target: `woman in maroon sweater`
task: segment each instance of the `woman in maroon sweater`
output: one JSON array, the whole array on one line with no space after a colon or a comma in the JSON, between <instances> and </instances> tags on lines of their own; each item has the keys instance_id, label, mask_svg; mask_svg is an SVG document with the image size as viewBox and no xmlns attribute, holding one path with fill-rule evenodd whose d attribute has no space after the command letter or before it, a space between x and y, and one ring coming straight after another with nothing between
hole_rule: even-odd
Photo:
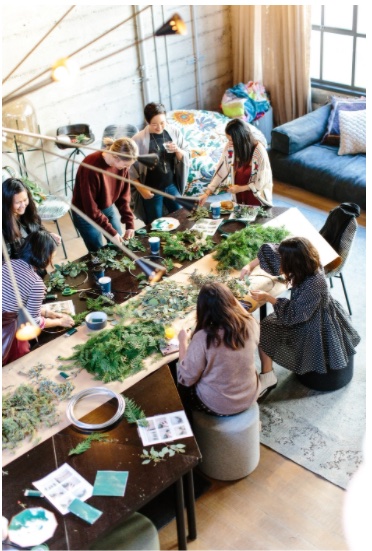
<instances>
[{"instance_id":1,"label":"woman in maroon sweater","mask_svg":"<svg viewBox=\"0 0 372 551\"><path fill-rule=\"evenodd\" d=\"M124 153L133 157L138 156L138 148L134 141L126 137L117 139L105 138L104 142L108 149L104 152L97 151L87 156L83 162L96 168L107 171L110 175L103 174L80 165L77 173L72 200L72 204L78 208L112 236L119 244L124 239L128 239L134 236L134 216L130 207L130 184L115 177L118 176L129 178L129 167L134 163L135 159L125 158L115 153ZM94 252L104 246L102 234L75 212L73 212L74 222L83 239L88 251ZM121 223L125 224L125 233L122 232Z\"/></svg>"}]
</instances>

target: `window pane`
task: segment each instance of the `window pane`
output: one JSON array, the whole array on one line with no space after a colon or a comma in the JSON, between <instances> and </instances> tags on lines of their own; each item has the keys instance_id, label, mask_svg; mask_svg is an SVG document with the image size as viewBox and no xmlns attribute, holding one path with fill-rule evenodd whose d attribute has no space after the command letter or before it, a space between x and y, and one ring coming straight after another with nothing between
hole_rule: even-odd
<instances>
[{"instance_id":1,"label":"window pane","mask_svg":"<svg viewBox=\"0 0 372 551\"><path fill-rule=\"evenodd\" d=\"M324 26L329 27L352 30L353 14L353 5L348 5L344 6L338 2L337 6L324 6Z\"/></svg>"},{"instance_id":2,"label":"window pane","mask_svg":"<svg viewBox=\"0 0 372 551\"><path fill-rule=\"evenodd\" d=\"M321 25L321 5L312 5L311 8L311 24L314 25Z\"/></svg>"},{"instance_id":3,"label":"window pane","mask_svg":"<svg viewBox=\"0 0 372 551\"><path fill-rule=\"evenodd\" d=\"M358 5L358 17L357 28L357 32L360 33L366 34L367 30L366 29L366 24L368 20L368 17L365 5Z\"/></svg>"},{"instance_id":4,"label":"window pane","mask_svg":"<svg viewBox=\"0 0 372 551\"><path fill-rule=\"evenodd\" d=\"M353 41L352 37L343 35L340 35L324 32L324 39L323 80L329 81L342 84L351 85L352 71L352 63Z\"/></svg>"},{"instance_id":5,"label":"window pane","mask_svg":"<svg viewBox=\"0 0 372 551\"><path fill-rule=\"evenodd\" d=\"M356 59L355 82L355 87L366 88L367 80L367 71L366 39L362 38L357 38L356 53Z\"/></svg>"},{"instance_id":6,"label":"window pane","mask_svg":"<svg viewBox=\"0 0 372 551\"><path fill-rule=\"evenodd\" d=\"M311 36L311 63L310 72L311 78L320 79L320 41L321 35L320 31L313 30Z\"/></svg>"}]
</instances>

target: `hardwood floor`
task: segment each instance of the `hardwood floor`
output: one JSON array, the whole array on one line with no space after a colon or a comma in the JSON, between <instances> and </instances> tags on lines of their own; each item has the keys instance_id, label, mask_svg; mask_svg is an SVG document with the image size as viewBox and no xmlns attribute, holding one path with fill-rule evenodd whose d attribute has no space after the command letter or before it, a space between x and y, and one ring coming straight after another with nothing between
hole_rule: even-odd
<instances>
[{"instance_id":1,"label":"hardwood floor","mask_svg":"<svg viewBox=\"0 0 372 551\"><path fill-rule=\"evenodd\" d=\"M196 501L198 537L187 546L192 550L216 550L220 549L253 550L347 550L347 545L343 534L342 514L345 491L262 445L259 467L249 476L236 482L226 482L213 481L210 489ZM283 183L275 182L274 186L275 196L288 198L295 203L302 203L321 210L326 214L339 203L322 198ZM62 234L70 261L86 253L82 239L78 238L68 214L60 221ZM161 549L167 550L177 549L176 526L173 521L159 531ZM358 221L362 226L366 225L366 214L364 211ZM64 260L60 247L55 262ZM48 229L55 231L54 223L47 223Z\"/></svg>"}]
</instances>

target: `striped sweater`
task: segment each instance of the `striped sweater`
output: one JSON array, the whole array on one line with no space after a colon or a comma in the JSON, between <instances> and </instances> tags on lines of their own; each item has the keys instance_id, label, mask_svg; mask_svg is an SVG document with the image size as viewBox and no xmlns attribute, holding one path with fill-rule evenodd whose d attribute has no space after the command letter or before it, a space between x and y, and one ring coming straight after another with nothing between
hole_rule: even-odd
<instances>
[{"instance_id":1,"label":"striped sweater","mask_svg":"<svg viewBox=\"0 0 372 551\"><path fill-rule=\"evenodd\" d=\"M46 289L42 279L34 270L32 266L20 259L12 259L11 263L22 300L23 304L27 309L38 325L43 328L46 320L41 316L41 309L45 294ZM4 263L2 266L2 312L17 312L19 308L10 278L8 266Z\"/></svg>"}]
</instances>

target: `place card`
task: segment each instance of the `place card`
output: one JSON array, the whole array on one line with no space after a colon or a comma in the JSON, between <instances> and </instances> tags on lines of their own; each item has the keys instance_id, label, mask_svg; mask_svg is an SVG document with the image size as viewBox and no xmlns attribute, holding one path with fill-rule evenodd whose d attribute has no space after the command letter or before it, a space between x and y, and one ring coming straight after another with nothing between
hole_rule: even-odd
<instances>
[{"instance_id":1,"label":"place card","mask_svg":"<svg viewBox=\"0 0 372 551\"><path fill-rule=\"evenodd\" d=\"M124 496L126 488L128 477L128 471L113 471L107 470L105 471L97 471L95 482L93 488L93 495L106 496Z\"/></svg>"},{"instance_id":2,"label":"place card","mask_svg":"<svg viewBox=\"0 0 372 551\"><path fill-rule=\"evenodd\" d=\"M83 520L90 524L95 523L102 514L102 511L99 510L84 502L77 498L69 504L68 510Z\"/></svg>"}]
</instances>

